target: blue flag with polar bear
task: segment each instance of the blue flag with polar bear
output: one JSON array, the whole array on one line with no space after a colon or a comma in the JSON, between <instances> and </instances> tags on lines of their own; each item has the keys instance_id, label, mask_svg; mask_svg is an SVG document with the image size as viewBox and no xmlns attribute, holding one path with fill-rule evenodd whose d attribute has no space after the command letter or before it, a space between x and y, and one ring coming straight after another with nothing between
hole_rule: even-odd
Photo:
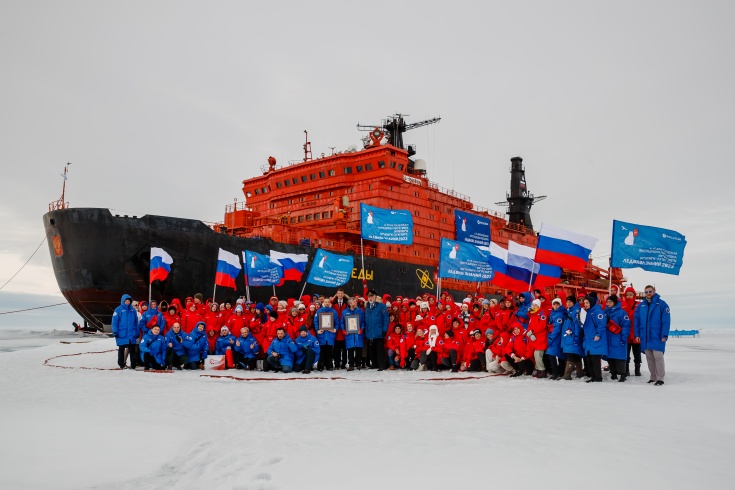
<instances>
[{"instance_id":1,"label":"blue flag with polar bear","mask_svg":"<svg viewBox=\"0 0 735 490\"><path fill-rule=\"evenodd\" d=\"M684 250L687 242L684 235L672 230L613 220L613 227L610 266L620 268L639 268L649 271L678 275L683 262Z\"/></svg>"},{"instance_id":2,"label":"blue flag with polar bear","mask_svg":"<svg viewBox=\"0 0 735 490\"><path fill-rule=\"evenodd\" d=\"M475 282L490 281L493 277L493 270L490 264L490 253L471 244L454 241L442 238L441 243L439 267L439 277L444 278L450 278Z\"/></svg>"}]
</instances>

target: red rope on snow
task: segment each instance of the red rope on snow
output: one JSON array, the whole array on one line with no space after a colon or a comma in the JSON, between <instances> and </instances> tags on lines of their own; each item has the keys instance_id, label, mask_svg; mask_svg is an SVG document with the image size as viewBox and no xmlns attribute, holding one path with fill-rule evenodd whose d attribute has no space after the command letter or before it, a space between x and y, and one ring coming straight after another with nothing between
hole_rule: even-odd
<instances>
[{"instance_id":1,"label":"red rope on snow","mask_svg":"<svg viewBox=\"0 0 735 490\"><path fill-rule=\"evenodd\" d=\"M86 352L70 354L65 354L56 356L49 358L44 361L43 365L50 367L60 368L65 369L75 369L98 370L122 370L118 367L114 368L103 368L85 367L63 366L49 363L51 361L58 358L67 357L77 356L89 354L100 354L114 352L117 350L115 349L110 349L110 350L90 352Z\"/></svg>"}]
</instances>

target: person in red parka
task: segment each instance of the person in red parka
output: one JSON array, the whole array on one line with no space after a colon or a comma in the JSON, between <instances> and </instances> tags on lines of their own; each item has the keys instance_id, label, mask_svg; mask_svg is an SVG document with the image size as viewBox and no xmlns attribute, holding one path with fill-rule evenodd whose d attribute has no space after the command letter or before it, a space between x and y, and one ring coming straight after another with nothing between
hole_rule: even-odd
<instances>
[{"instance_id":1,"label":"person in red parka","mask_svg":"<svg viewBox=\"0 0 735 490\"><path fill-rule=\"evenodd\" d=\"M248 327L249 330L250 323L248 319L244 316L244 310L242 305L238 305L234 310L234 314L230 316L226 325L231 332L240 332L243 327Z\"/></svg>"},{"instance_id":2,"label":"person in red parka","mask_svg":"<svg viewBox=\"0 0 735 490\"><path fill-rule=\"evenodd\" d=\"M426 365L421 361L427 357L425 353L428 347L426 340L426 336L427 332L422 329L417 329L413 340L413 344L408 344L409 351L413 349L413 360L411 364L411 369L421 371L426 370Z\"/></svg>"},{"instance_id":3,"label":"person in red parka","mask_svg":"<svg viewBox=\"0 0 735 490\"><path fill-rule=\"evenodd\" d=\"M416 357L415 348L415 338L416 332L414 331L413 322L407 322L405 329L404 337L405 359L405 368L408 370L413 370L412 365L413 361Z\"/></svg>"},{"instance_id":4,"label":"person in red parka","mask_svg":"<svg viewBox=\"0 0 735 490\"><path fill-rule=\"evenodd\" d=\"M507 372L501 365L505 360L504 350L511 336L508 332L501 332L495 333L492 328L491 329L486 330L486 343L489 347L486 351L486 355L487 371L496 374L507 374Z\"/></svg>"},{"instance_id":5,"label":"person in red parka","mask_svg":"<svg viewBox=\"0 0 735 490\"><path fill-rule=\"evenodd\" d=\"M198 308L194 302L189 302L189 307L184 313L181 318L181 323L182 329L186 334L190 334L195 328L197 323L204 321L204 317L200 314Z\"/></svg>"},{"instance_id":6,"label":"person in red parka","mask_svg":"<svg viewBox=\"0 0 735 490\"><path fill-rule=\"evenodd\" d=\"M626 377L630 375L630 363L631 351L633 352L634 362L635 376L641 376L641 350L640 341L636 340L637 336L635 329L634 318L635 309L639 303L636 299L636 292L632 285L626 288L621 303L621 307L626 313L630 320L630 332L627 343Z\"/></svg>"},{"instance_id":7,"label":"person in red parka","mask_svg":"<svg viewBox=\"0 0 735 490\"><path fill-rule=\"evenodd\" d=\"M496 316L496 326L499 332L504 332L511 333L511 326L515 320L515 305L512 297L506 297L503 302L504 307Z\"/></svg>"},{"instance_id":8,"label":"person in red parka","mask_svg":"<svg viewBox=\"0 0 735 490\"><path fill-rule=\"evenodd\" d=\"M405 367L406 350L405 343L405 339L402 332L402 326L396 323L393 327L392 331L389 331L384 340L384 346L387 352L389 370L394 370L398 367Z\"/></svg>"},{"instance_id":9,"label":"person in red parka","mask_svg":"<svg viewBox=\"0 0 735 490\"><path fill-rule=\"evenodd\" d=\"M525 335L523 325L519 322L514 322L511 328L511 336L504 350L505 361L500 364L507 371L512 372L511 377L516 377L524 374L531 375L534 367L533 358L533 349L528 343L528 337Z\"/></svg>"},{"instance_id":10,"label":"person in red parka","mask_svg":"<svg viewBox=\"0 0 735 490\"><path fill-rule=\"evenodd\" d=\"M163 333L164 337L168 333L173 326L174 323L178 323L181 324L181 317L177 313L177 307L173 304L169 306L167 311L163 314L166 325L165 325Z\"/></svg>"},{"instance_id":11,"label":"person in red parka","mask_svg":"<svg viewBox=\"0 0 735 490\"><path fill-rule=\"evenodd\" d=\"M486 343L479 329L475 329L471 334L470 338L464 348L463 359L460 369L462 371L469 371L473 372L484 371L486 370L486 357L485 353L486 347Z\"/></svg>"},{"instance_id":12,"label":"person in red parka","mask_svg":"<svg viewBox=\"0 0 735 490\"><path fill-rule=\"evenodd\" d=\"M447 330L444 335L443 346L443 355L441 359L441 364L446 367L451 369L452 372L458 372L460 363L461 363L462 359L463 346L456 337L453 330Z\"/></svg>"},{"instance_id":13,"label":"person in red parka","mask_svg":"<svg viewBox=\"0 0 735 490\"><path fill-rule=\"evenodd\" d=\"M204 317L204 320L206 325L205 330L209 346L209 353L214 354L216 341L222 325L220 325L221 315L218 308L218 304L215 302L210 302L208 310Z\"/></svg>"},{"instance_id":14,"label":"person in red parka","mask_svg":"<svg viewBox=\"0 0 735 490\"><path fill-rule=\"evenodd\" d=\"M531 307L528 311L529 322L526 334L529 340L529 345L534 351L533 356L535 363L536 372L533 377L543 378L547 377L546 368L544 364L543 357L548 347L548 319L549 313L542 306L542 301L538 298L532 301Z\"/></svg>"}]
</instances>

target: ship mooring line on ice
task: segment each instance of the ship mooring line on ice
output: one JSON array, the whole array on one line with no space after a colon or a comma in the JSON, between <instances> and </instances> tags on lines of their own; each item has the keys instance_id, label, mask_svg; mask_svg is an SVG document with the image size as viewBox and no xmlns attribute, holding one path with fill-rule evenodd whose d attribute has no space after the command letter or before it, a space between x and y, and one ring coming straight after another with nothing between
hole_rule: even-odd
<instances>
[{"instance_id":1,"label":"ship mooring line on ice","mask_svg":"<svg viewBox=\"0 0 735 490\"><path fill-rule=\"evenodd\" d=\"M41 309L57 306L61 305L68 304L68 302L64 302L55 304L36 307L4 312L0 312L0 316L1 315L16 313Z\"/></svg>"},{"instance_id":2,"label":"ship mooring line on ice","mask_svg":"<svg viewBox=\"0 0 735 490\"><path fill-rule=\"evenodd\" d=\"M23 269L33 257L37 252L40 248L42 244L46 241L46 237L45 235L42 241L41 241L33 253L29 258L17 272L1 286L0 287L0 291L15 278Z\"/></svg>"}]
</instances>

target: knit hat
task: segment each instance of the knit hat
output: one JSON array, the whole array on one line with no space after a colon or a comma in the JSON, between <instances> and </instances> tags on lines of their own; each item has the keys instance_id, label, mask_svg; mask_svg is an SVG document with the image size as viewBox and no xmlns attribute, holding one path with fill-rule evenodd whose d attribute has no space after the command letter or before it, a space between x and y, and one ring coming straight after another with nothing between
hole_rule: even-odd
<instances>
[{"instance_id":1,"label":"knit hat","mask_svg":"<svg viewBox=\"0 0 735 490\"><path fill-rule=\"evenodd\" d=\"M562 303L562 302L560 298L554 298L552 301L552 305L555 304L559 304L561 307Z\"/></svg>"},{"instance_id":2,"label":"knit hat","mask_svg":"<svg viewBox=\"0 0 735 490\"><path fill-rule=\"evenodd\" d=\"M256 309L261 311L262 312L265 308L262 302L260 302L256 304Z\"/></svg>"},{"instance_id":3,"label":"knit hat","mask_svg":"<svg viewBox=\"0 0 735 490\"><path fill-rule=\"evenodd\" d=\"M612 301L615 305L617 305L619 301L617 296L615 295L609 295L607 299L608 301Z\"/></svg>"},{"instance_id":4,"label":"knit hat","mask_svg":"<svg viewBox=\"0 0 735 490\"><path fill-rule=\"evenodd\" d=\"M495 334L494 333L494 330L492 328L488 328L487 330L486 328L485 334L486 336Z\"/></svg>"},{"instance_id":5,"label":"knit hat","mask_svg":"<svg viewBox=\"0 0 735 490\"><path fill-rule=\"evenodd\" d=\"M235 308L235 312L239 312L238 311L242 313L243 311L243 307L240 305L239 305Z\"/></svg>"},{"instance_id":6,"label":"knit hat","mask_svg":"<svg viewBox=\"0 0 735 490\"><path fill-rule=\"evenodd\" d=\"M452 337L454 336L454 332L452 330L448 330L443 333L447 336Z\"/></svg>"},{"instance_id":7,"label":"knit hat","mask_svg":"<svg viewBox=\"0 0 735 490\"><path fill-rule=\"evenodd\" d=\"M539 308L541 307L541 300L537 299L534 299L532 302L532 307Z\"/></svg>"},{"instance_id":8,"label":"knit hat","mask_svg":"<svg viewBox=\"0 0 735 490\"><path fill-rule=\"evenodd\" d=\"M475 329L469 334L473 335L477 334L481 334L481 330L479 329Z\"/></svg>"},{"instance_id":9,"label":"knit hat","mask_svg":"<svg viewBox=\"0 0 735 490\"><path fill-rule=\"evenodd\" d=\"M299 329L299 331L308 331L308 328L304 325L302 325Z\"/></svg>"},{"instance_id":10,"label":"knit hat","mask_svg":"<svg viewBox=\"0 0 735 490\"><path fill-rule=\"evenodd\" d=\"M483 306L484 305L488 305L490 304L490 300L486 299L482 301Z\"/></svg>"}]
</instances>

